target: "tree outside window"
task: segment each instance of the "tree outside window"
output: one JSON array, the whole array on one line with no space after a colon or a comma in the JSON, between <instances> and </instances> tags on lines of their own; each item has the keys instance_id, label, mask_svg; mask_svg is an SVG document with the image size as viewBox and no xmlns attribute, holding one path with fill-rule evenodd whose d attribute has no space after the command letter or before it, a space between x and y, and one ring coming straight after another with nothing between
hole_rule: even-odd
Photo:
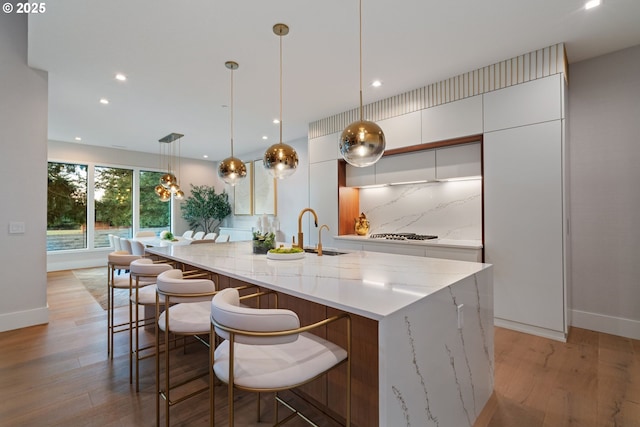
<instances>
[{"instance_id":1,"label":"tree outside window","mask_svg":"<svg viewBox=\"0 0 640 427\"><path fill-rule=\"evenodd\" d=\"M47 251L87 248L87 174L88 166L79 164L48 162L47 224Z\"/></svg>"}]
</instances>

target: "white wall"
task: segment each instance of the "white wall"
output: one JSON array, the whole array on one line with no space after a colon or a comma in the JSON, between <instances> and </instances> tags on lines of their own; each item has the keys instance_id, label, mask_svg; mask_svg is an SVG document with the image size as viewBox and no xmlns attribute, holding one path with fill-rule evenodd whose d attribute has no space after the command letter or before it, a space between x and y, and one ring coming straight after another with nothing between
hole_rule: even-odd
<instances>
[{"instance_id":1,"label":"white wall","mask_svg":"<svg viewBox=\"0 0 640 427\"><path fill-rule=\"evenodd\" d=\"M93 146L79 143L70 143L55 141L48 141L48 160L53 161L79 162L93 165L147 168L151 170L157 170L159 166L158 154L146 153ZM222 181L218 180L216 172L216 164L210 161L182 158L180 162L179 182L186 198L190 195L191 185L213 185L218 193L225 189ZM47 271L75 268L81 268L105 265L106 256L109 250L100 249L88 251L86 250L72 251L52 252L47 255ZM174 221L173 232L180 235L190 227L182 217L179 202L174 203L173 215ZM186 137L184 143L188 143Z\"/></svg>"},{"instance_id":2,"label":"white wall","mask_svg":"<svg viewBox=\"0 0 640 427\"><path fill-rule=\"evenodd\" d=\"M309 200L308 173L309 168L308 157L308 140L305 138L286 143L293 147L298 154L299 160L298 170L293 175L288 178L277 181L277 217L280 223L280 232L277 237L279 241L291 242L291 237L297 235L297 221L299 212L306 207L308 207ZM251 228L255 226L258 219L256 216L232 216L229 222L231 227L246 228ZM261 159L265 153L263 151L240 156L243 161L247 161ZM233 189L229 185L227 191L233 199ZM304 221L309 221L306 217Z\"/></svg>"},{"instance_id":3,"label":"white wall","mask_svg":"<svg viewBox=\"0 0 640 427\"><path fill-rule=\"evenodd\" d=\"M0 78L1 82L0 103L0 145L2 152L0 159L0 179L3 183L3 199L0 211L0 267L3 276L0 282L0 332L48 322L48 313L46 291L46 203L47 181L46 177L48 80L47 73L30 69L27 65L27 15L1 13L0 18ZM9 224L12 220L25 223L25 232L21 234L9 234Z\"/></svg>"},{"instance_id":4,"label":"white wall","mask_svg":"<svg viewBox=\"0 0 640 427\"><path fill-rule=\"evenodd\" d=\"M569 87L569 147L571 194L570 205L573 285L571 291L572 325L640 339L640 104L640 45L631 48L571 65Z\"/></svg>"}]
</instances>

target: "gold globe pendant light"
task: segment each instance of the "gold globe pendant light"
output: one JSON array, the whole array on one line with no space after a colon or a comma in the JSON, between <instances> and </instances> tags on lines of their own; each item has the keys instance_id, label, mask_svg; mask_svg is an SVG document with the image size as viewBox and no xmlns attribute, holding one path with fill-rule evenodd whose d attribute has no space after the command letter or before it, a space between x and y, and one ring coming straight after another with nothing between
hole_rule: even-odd
<instances>
[{"instance_id":1,"label":"gold globe pendant light","mask_svg":"<svg viewBox=\"0 0 640 427\"><path fill-rule=\"evenodd\" d=\"M352 123L347 126L340 135L339 146L340 151L344 159L351 165L358 167L364 167L372 165L378 161L384 152L386 143L384 134L381 128L374 122L363 120L362 72L362 0L359 1L360 33L360 97L359 120Z\"/></svg>"},{"instance_id":2,"label":"gold globe pendant light","mask_svg":"<svg viewBox=\"0 0 640 427\"><path fill-rule=\"evenodd\" d=\"M153 189L163 203L171 200L172 194L175 199L180 200L184 199L184 194L179 185L178 180L174 173L174 169L180 158L179 149L180 139L185 135L177 133L172 133L160 139L160 160L162 168L165 160L167 163L167 173L163 174L160 179L160 184ZM174 142L178 145L178 154L176 159L175 147Z\"/></svg>"},{"instance_id":3,"label":"gold globe pendant light","mask_svg":"<svg viewBox=\"0 0 640 427\"><path fill-rule=\"evenodd\" d=\"M247 176L247 169L245 163L234 156L234 145L233 120L234 116L233 83L233 71L239 68L238 62L230 61L225 62L225 67L231 70L231 101L230 105L231 151L231 156L221 161L218 168L218 176L226 183L232 186L234 186Z\"/></svg>"},{"instance_id":4,"label":"gold globe pendant light","mask_svg":"<svg viewBox=\"0 0 640 427\"><path fill-rule=\"evenodd\" d=\"M283 84L282 71L282 37L289 33L289 27L281 23L273 25L273 33L280 37L280 115L279 120L280 142L269 147L266 151L263 160L263 164L265 168L274 178L281 179L289 177L297 170L298 162L298 155L294 148L282 142L282 88Z\"/></svg>"}]
</instances>

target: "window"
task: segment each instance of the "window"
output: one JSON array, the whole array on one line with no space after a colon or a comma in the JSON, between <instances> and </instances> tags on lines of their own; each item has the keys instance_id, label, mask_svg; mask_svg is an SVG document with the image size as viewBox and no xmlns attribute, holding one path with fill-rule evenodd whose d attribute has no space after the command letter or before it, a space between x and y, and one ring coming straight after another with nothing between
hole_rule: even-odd
<instances>
[{"instance_id":1,"label":"window","mask_svg":"<svg viewBox=\"0 0 640 427\"><path fill-rule=\"evenodd\" d=\"M110 247L109 234L114 234L126 238L133 238L133 230L154 231L158 236L161 231L171 229L172 202L160 202L154 190L164 172L147 171L134 168L123 168L59 162L48 162L48 175L47 251L80 250L102 249ZM134 207L134 200L139 206L139 210Z\"/></svg>"},{"instance_id":2,"label":"window","mask_svg":"<svg viewBox=\"0 0 640 427\"><path fill-rule=\"evenodd\" d=\"M87 248L87 165L49 162L48 166L47 227L47 251Z\"/></svg>"},{"instance_id":3,"label":"window","mask_svg":"<svg viewBox=\"0 0 640 427\"><path fill-rule=\"evenodd\" d=\"M145 231L154 231L157 235L164 230L170 230L171 218L171 202L161 202L154 190L160 181L160 177L165 173L162 172L140 171L139 192L140 207L139 213L140 217L139 222L139 229Z\"/></svg>"},{"instance_id":4,"label":"window","mask_svg":"<svg viewBox=\"0 0 640 427\"><path fill-rule=\"evenodd\" d=\"M133 182L133 170L127 169L96 166L95 171L94 201L95 205L94 240L94 248L110 247L108 235L113 234L126 238L132 238L133 210L133 196L132 192Z\"/></svg>"}]
</instances>

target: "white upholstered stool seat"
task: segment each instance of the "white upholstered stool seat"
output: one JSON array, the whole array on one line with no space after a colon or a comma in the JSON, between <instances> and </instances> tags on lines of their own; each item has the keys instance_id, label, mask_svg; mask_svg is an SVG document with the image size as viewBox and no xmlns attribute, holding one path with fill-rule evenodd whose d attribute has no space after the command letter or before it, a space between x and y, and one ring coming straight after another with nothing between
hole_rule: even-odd
<instances>
[{"instance_id":1,"label":"white upholstered stool seat","mask_svg":"<svg viewBox=\"0 0 640 427\"><path fill-rule=\"evenodd\" d=\"M209 334L210 327L209 323L210 309L210 302L206 301L198 302L184 304L178 304L170 308L170 332L177 334ZM166 311L160 314L158 321L161 330L164 331L166 322L165 321Z\"/></svg>"},{"instance_id":2,"label":"white upholstered stool seat","mask_svg":"<svg viewBox=\"0 0 640 427\"><path fill-rule=\"evenodd\" d=\"M258 345L236 344L235 351L234 374L234 384L240 387L259 389L288 389L307 382L344 360L347 356L346 350L313 334L301 333L296 341L289 343L277 345ZM215 356L214 370L216 375L221 381L228 383L229 365L229 341L227 339L215 349Z\"/></svg>"}]
</instances>

